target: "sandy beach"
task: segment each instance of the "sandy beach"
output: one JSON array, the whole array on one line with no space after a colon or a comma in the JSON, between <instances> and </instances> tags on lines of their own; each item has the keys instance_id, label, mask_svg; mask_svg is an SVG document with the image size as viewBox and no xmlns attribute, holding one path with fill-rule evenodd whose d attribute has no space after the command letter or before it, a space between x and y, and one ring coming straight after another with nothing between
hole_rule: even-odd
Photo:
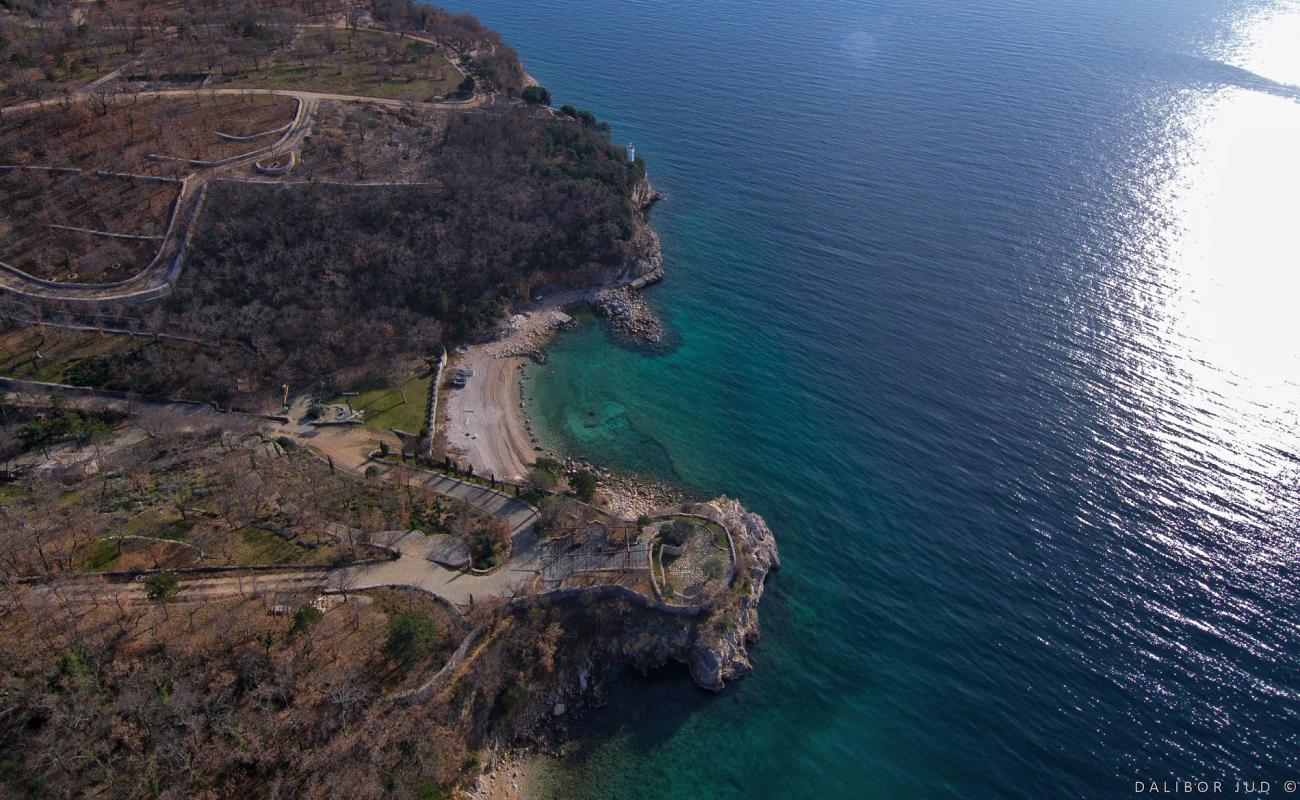
<instances>
[{"instance_id":1,"label":"sandy beach","mask_svg":"<svg viewBox=\"0 0 1300 800\"><path fill-rule=\"evenodd\" d=\"M490 345L476 345L466 353L456 355L449 363L449 369L468 369L474 371L464 387L459 389L444 385L445 411L444 423L449 446L471 463L478 474L515 482L525 479L536 454L530 441L518 391L519 371L524 359L518 356L498 357L489 352Z\"/></svg>"},{"instance_id":2,"label":"sandy beach","mask_svg":"<svg viewBox=\"0 0 1300 800\"><path fill-rule=\"evenodd\" d=\"M527 477L531 464L541 452L529 432L520 397L519 370L528 355L536 352L557 330L572 320L561 310L563 306L585 298L586 293L571 292L556 295L509 319L504 336L489 342L470 346L463 352L453 354L449 361L446 375L453 378L457 369L472 370L465 387L454 388L445 383L442 389L441 424L450 447L473 465L476 473L510 481L522 481Z\"/></svg>"}]
</instances>

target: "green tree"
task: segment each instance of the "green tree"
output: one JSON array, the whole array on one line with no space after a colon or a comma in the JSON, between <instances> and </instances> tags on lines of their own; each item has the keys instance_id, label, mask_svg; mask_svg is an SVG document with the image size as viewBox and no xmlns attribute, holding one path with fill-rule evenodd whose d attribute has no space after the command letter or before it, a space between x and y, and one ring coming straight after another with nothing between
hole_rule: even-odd
<instances>
[{"instance_id":1,"label":"green tree","mask_svg":"<svg viewBox=\"0 0 1300 800\"><path fill-rule=\"evenodd\" d=\"M552 489L555 481L553 476L550 473L539 468L535 468L529 472L528 484L536 493L544 493Z\"/></svg>"},{"instance_id":2,"label":"green tree","mask_svg":"<svg viewBox=\"0 0 1300 800\"><path fill-rule=\"evenodd\" d=\"M457 97L463 99L467 99L473 96L476 86L474 78L467 75L459 85L456 92Z\"/></svg>"},{"instance_id":3,"label":"green tree","mask_svg":"<svg viewBox=\"0 0 1300 800\"><path fill-rule=\"evenodd\" d=\"M417 611L410 611L394 617L389 621L386 641L383 650L384 654L403 668L408 668L431 652L437 637L437 629L433 620L425 614Z\"/></svg>"},{"instance_id":4,"label":"green tree","mask_svg":"<svg viewBox=\"0 0 1300 800\"><path fill-rule=\"evenodd\" d=\"M521 95L522 99L527 103L531 105L550 105L551 101L551 94L546 88L540 85L534 85L525 87Z\"/></svg>"},{"instance_id":5,"label":"green tree","mask_svg":"<svg viewBox=\"0 0 1300 800\"><path fill-rule=\"evenodd\" d=\"M581 470L571 477L570 483L577 497L584 502L589 502L593 499L597 486L597 481L595 475L588 470Z\"/></svg>"},{"instance_id":6,"label":"green tree","mask_svg":"<svg viewBox=\"0 0 1300 800\"><path fill-rule=\"evenodd\" d=\"M689 539L695 525L688 519L675 519L668 525L661 528L660 533L660 539L668 545L679 546L685 543Z\"/></svg>"},{"instance_id":7,"label":"green tree","mask_svg":"<svg viewBox=\"0 0 1300 800\"><path fill-rule=\"evenodd\" d=\"M539 457L533 463L534 468L545 472L553 476L558 475L562 469L562 464L556 459L548 457Z\"/></svg>"}]
</instances>

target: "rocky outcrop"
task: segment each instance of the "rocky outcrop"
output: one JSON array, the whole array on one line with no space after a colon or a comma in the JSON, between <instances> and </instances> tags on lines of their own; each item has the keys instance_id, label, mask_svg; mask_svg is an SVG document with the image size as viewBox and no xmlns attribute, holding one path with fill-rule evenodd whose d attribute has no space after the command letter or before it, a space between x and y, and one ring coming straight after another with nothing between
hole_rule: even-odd
<instances>
[{"instance_id":1,"label":"rocky outcrop","mask_svg":"<svg viewBox=\"0 0 1300 800\"><path fill-rule=\"evenodd\" d=\"M571 479L579 471L589 471L597 477L598 491L596 504L615 517L626 519L633 519L640 515L658 513L664 509L675 508L693 500L685 488L637 474L620 472L568 457L556 456L562 458L564 472L567 479Z\"/></svg>"},{"instance_id":2,"label":"rocky outcrop","mask_svg":"<svg viewBox=\"0 0 1300 800\"><path fill-rule=\"evenodd\" d=\"M764 520L731 498L720 498L690 507L690 511L717 520L729 529L736 552L736 568L728 588L717 598L699 607L667 607L660 603L648 602L635 633L609 643L603 657L592 659L583 674L603 677L606 670L613 675L623 663L645 673L674 661L685 663L698 686L716 691L752 670L747 648L760 638L758 608L769 572L779 568L780 561L774 537ZM580 699L581 691L572 684L559 686L548 702L567 702L571 706Z\"/></svg>"},{"instance_id":3,"label":"rocky outcrop","mask_svg":"<svg viewBox=\"0 0 1300 800\"><path fill-rule=\"evenodd\" d=\"M630 199L634 207L643 212L656 202L663 199L664 195L653 188L646 174L643 174L632 187Z\"/></svg>"},{"instance_id":4,"label":"rocky outcrop","mask_svg":"<svg viewBox=\"0 0 1300 800\"><path fill-rule=\"evenodd\" d=\"M646 674L675 661L686 665L698 686L715 691L752 670L748 649L758 637L758 606L768 574L780 564L774 537L764 521L733 499L722 498L688 507L690 512L707 516L728 526L736 554L736 567L728 586L711 600L696 606L671 605L621 585L560 589L511 601L499 613L513 616L513 624L503 630L535 627L539 635L556 618L544 609L572 614L565 626L593 632L573 644L572 657L551 683L530 693L527 702L504 723L485 715L475 724L480 740L486 743L490 764L522 750L549 749L568 739L570 717L603 707L608 690L630 667ZM394 698L397 702L425 702L453 679L457 670L479 671L492 646L482 627L470 635L474 641L487 643L477 650L463 643L450 663L427 685Z\"/></svg>"},{"instance_id":5,"label":"rocky outcrop","mask_svg":"<svg viewBox=\"0 0 1300 800\"><path fill-rule=\"evenodd\" d=\"M759 638L758 606L763 594L767 575L781 565L773 534L759 515L746 511L737 500L720 498L696 507L693 511L722 522L731 532L737 559L737 571L733 580L729 602L714 614L720 622L695 644L688 663L693 678L702 687L717 690L723 688L724 684L752 670L747 647Z\"/></svg>"},{"instance_id":6,"label":"rocky outcrop","mask_svg":"<svg viewBox=\"0 0 1300 800\"><path fill-rule=\"evenodd\" d=\"M665 335L663 326L640 293L627 286L600 291L592 298L591 305L596 314L606 319L614 333L619 337L639 343L658 344L664 341Z\"/></svg>"}]
</instances>

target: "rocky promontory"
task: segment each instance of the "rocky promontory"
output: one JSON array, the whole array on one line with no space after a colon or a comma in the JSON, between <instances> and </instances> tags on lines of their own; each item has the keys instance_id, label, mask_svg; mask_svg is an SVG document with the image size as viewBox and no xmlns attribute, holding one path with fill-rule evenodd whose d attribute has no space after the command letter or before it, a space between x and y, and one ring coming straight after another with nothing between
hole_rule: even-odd
<instances>
[{"instance_id":1,"label":"rocky promontory","mask_svg":"<svg viewBox=\"0 0 1300 800\"><path fill-rule=\"evenodd\" d=\"M781 568L776 540L764 519L730 498L720 497L711 501L680 506L681 513L705 516L726 526L737 558L726 586L693 606L653 600L622 585L598 585L588 588L557 589L510 602L484 630L474 656L460 668L474 677L495 674L494 662L510 656L507 639L531 647L562 623L563 630L580 631L563 654L564 667L557 666L544 686L536 686L525 705L507 723L482 721L487 737L499 742L498 756L519 745L551 745L567 737L567 717L576 712L601 706L614 681L622 679L628 667L644 674L676 662L686 666L698 686L717 692L752 669L748 650L759 638L758 606L771 571Z\"/></svg>"},{"instance_id":2,"label":"rocky promontory","mask_svg":"<svg viewBox=\"0 0 1300 800\"><path fill-rule=\"evenodd\" d=\"M655 345L662 343L665 337L663 325L640 293L629 286L625 286L615 289L603 290L593 297L591 305L595 313L606 320L617 337L630 341Z\"/></svg>"}]
</instances>

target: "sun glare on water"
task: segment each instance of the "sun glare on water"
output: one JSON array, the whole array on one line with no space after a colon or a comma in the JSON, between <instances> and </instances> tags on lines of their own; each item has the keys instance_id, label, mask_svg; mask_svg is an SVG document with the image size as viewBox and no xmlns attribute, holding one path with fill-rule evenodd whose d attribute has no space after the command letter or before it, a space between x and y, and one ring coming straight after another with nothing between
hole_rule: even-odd
<instances>
[{"instance_id":1,"label":"sun glare on water","mask_svg":"<svg viewBox=\"0 0 1300 800\"><path fill-rule=\"evenodd\" d=\"M1176 168L1152 198L1166 224L1156 255L1157 281L1162 287L1158 324L1138 350L1162 355L1143 366L1163 373L1155 383L1174 395L1165 399L1197 419L1194 425L1160 425L1155 435L1173 461L1193 460L1218 467L1202 473L1220 485L1204 487L1226 500L1217 513L1232 518L1227 509L1242 504L1259 509L1270 506L1271 481L1295 472L1300 453L1292 452L1300 424L1300 82L1300 3L1247 22L1237 40L1244 43L1226 62L1262 78L1268 90L1226 84L1204 89L1177 125L1186 133L1175 147Z\"/></svg>"}]
</instances>

